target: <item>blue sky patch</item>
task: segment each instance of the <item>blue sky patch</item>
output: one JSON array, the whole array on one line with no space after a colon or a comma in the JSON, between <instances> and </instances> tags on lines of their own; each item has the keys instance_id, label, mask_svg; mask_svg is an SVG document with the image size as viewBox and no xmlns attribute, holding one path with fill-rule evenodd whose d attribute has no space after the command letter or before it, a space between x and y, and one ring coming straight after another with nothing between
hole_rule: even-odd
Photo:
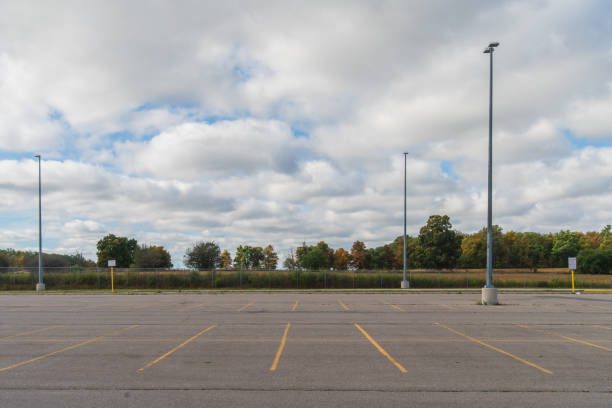
<instances>
[{"instance_id":1,"label":"blue sky patch","mask_svg":"<svg viewBox=\"0 0 612 408\"><path fill-rule=\"evenodd\" d=\"M442 161L440 165L441 171L451 179L455 181L458 181L459 179L453 170L453 162L449 161Z\"/></svg>"},{"instance_id":2,"label":"blue sky patch","mask_svg":"<svg viewBox=\"0 0 612 408\"><path fill-rule=\"evenodd\" d=\"M612 135L610 139L592 139L580 137L577 137L576 134L569 129L563 129L562 132L564 136L569 142L573 148L581 149L587 147L612 147Z\"/></svg>"}]
</instances>

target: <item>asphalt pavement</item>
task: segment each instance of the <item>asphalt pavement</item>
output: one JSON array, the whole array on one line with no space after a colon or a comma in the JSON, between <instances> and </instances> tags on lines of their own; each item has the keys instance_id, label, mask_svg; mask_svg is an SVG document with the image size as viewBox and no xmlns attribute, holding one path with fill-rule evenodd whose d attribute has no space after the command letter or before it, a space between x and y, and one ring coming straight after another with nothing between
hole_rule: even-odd
<instances>
[{"instance_id":1,"label":"asphalt pavement","mask_svg":"<svg viewBox=\"0 0 612 408\"><path fill-rule=\"evenodd\" d=\"M232 294L88 294L0 295L0 407L197 407L367 407L436 407L444 405L463 407L612 407L612 294L500 294L501 306L478 306L479 294L450 294L248 293Z\"/></svg>"}]
</instances>

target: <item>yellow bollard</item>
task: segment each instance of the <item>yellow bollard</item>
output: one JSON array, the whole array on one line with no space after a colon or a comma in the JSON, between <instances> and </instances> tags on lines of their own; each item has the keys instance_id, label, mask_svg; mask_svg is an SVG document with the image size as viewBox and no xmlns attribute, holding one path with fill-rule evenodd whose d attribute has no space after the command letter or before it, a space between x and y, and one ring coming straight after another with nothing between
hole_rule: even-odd
<instances>
[{"instance_id":1,"label":"yellow bollard","mask_svg":"<svg viewBox=\"0 0 612 408\"><path fill-rule=\"evenodd\" d=\"M572 290L572 294L575 294L574 277L574 271L572 268L571 273Z\"/></svg>"},{"instance_id":2,"label":"yellow bollard","mask_svg":"<svg viewBox=\"0 0 612 408\"><path fill-rule=\"evenodd\" d=\"M115 268L111 267L111 285L112 293L114 293L114 269Z\"/></svg>"}]
</instances>

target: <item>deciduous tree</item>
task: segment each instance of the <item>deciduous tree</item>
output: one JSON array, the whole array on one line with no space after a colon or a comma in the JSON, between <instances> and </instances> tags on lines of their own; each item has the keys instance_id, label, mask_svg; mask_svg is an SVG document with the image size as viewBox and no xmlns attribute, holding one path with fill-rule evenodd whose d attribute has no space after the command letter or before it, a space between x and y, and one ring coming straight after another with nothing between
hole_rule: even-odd
<instances>
[{"instance_id":1,"label":"deciduous tree","mask_svg":"<svg viewBox=\"0 0 612 408\"><path fill-rule=\"evenodd\" d=\"M261 267L262 262L264 259L264 250L260 247L252 247L247 245L243 246L242 245L237 248L236 253L234 260L234 268L257 269Z\"/></svg>"},{"instance_id":2,"label":"deciduous tree","mask_svg":"<svg viewBox=\"0 0 612 408\"><path fill-rule=\"evenodd\" d=\"M286 269L291 270L295 270L298 266L296 258L293 249L291 249L288 254L283 263L283 267Z\"/></svg>"},{"instance_id":3,"label":"deciduous tree","mask_svg":"<svg viewBox=\"0 0 612 408\"><path fill-rule=\"evenodd\" d=\"M151 246L143 245L136 248L134 256L134 266L138 268L172 268L171 256L169 252L165 250L163 246Z\"/></svg>"},{"instance_id":4,"label":"deciduous tree","mask_svg":"<svg viewBox=\"0 0 612 408\"><path fill-rule=\"evenodd\" d=\"M274 249L272 245L269 244L263 251L264 256L263 263L265 269L268 270L275 270L277 266L278 260L278 256Z\"/></svg>"},{"instance_id":5,"label":"deciduous tree","mask_svg":"<svg viewBox=\"0 0 612 408\"><path fill-rule=\"evenodd\" d=\"M221 255L220 262L220 266L222 269L226 269L231 268L232 263L232 259L230 254L228 250L224 249Z\"/></svg>"},{"instance_id":6,"label":"deciduous tree","mask_svg":"<svg viewBox=\"0 0 612 408\"><path fill-rule=\"evenodd\" d=\"M452 229L449 216L431 215L425 225L420 229L416 257L418 265L425 268L454 268L461 253L461 234Z\"/></svg>"},{"instance_id":7,"label":"deciduous tree","mask_svg":"<svg viewBox=\"0 0 612 408\"><path fill-rule=\"evenodd\" d=\"M113 234L109 234L97 242L97 265L105 268L108 264L108 260L116 260L116 267L128 268L134 261L134 256L137 245L137 241L134 239L129 239L126 237L118 237Z\"/></svg>"},{"instance_id":8,"label":"deciduous tree","mask_svg":"<svg viewBox=\"0 0 612 408\"><path fill-rule=\"evenodd\" d=\"M339 271L347 270L349 265L350 257L349 253L345 250L343 248L339 248L335 251L334 256L334 263L333 265L335 270L341 270Z\"/></svg>"},{"instance_id":9,"label":"deciduous tree","mask_svg":"<svg viewBox=\"0 0 612 408\"><path fill-rule=\"evenodd\" d=\"M364 243L360 241L355 241L352 246L350 253L350 260L349 265L355 269L367 269L367 258L366 247Z\"/></svg>"},{"instance_id":10,"label":"deciduous tree","mask_svg":"<svg viewBox=\"0 0 612 408\"><path fill-rule=\"evenodd\" d=\"M554 238L552 250L552 254L555 259L558 266L567 266L567 259L570 257L576 257L580 249L580 236L576 233L569 231L562 231L554 235Z\"/></svg>"},{"instance_id":11,"label":"deciduous tree","mask_svg":"<svg viewBox=\"0 0 612 408\"><path fill-rule=\"evenodd\" d=\"M200 269L213 269L218 267L220 262L220 247L213 241L208 242L199 242L194 245L194 247L187 249L184 259L185 265L191 268Z\"/></svg>"}]
</instances>

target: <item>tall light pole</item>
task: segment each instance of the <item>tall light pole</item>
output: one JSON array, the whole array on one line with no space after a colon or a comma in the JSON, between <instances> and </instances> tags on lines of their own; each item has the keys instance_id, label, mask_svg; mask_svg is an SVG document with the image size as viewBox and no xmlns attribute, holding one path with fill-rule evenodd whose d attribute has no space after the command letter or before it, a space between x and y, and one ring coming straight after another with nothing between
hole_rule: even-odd
<instances>
[{"instance_id":1,"label":"tall light pole","mask_svg":"<svg viewBox=\"0 0 612 408\"><path fill-rule=\"evenodd\" d=\"M493 286L492 279L493 252L492 209L492 126L493 104L493 55L495 48L499 46L499 42L492 42L485 48L484 53L490 55L490 78L489 101L489 139L488 162L488 203L487 226L487 269L486 284L482 291L482 304L498 304L497 295L497 289Z\"/></svg>"},{"instance_id":2,"label":"tall light pole","mask_svg":"<svg viewBox=\"0 0 612 408\"><path fill-rule=\"evenodd\" d=\"M401 289L405 289L409 288L409 282L406 275L406 196L407 192L406 175L406 160L408 153L404 152L404 209L404 222L403 245L403 280L401 283Z\"/></svg>"},{"instance_id":3,"label":"tall light pole","mask_svg":"<svg viewBox=\"0 0 612 408\"><path fill-rule=\"evenodd\" d=\"M42 254L42 231L41 208L41 155L35 155L34 157L38 158L38 179L39 211L39 215L38 219L39 223L39 255L38 270L39 280L36 286L37 291L45 290L45 286L43 282L43 277Z\"/></svg>"}]
</instances>

